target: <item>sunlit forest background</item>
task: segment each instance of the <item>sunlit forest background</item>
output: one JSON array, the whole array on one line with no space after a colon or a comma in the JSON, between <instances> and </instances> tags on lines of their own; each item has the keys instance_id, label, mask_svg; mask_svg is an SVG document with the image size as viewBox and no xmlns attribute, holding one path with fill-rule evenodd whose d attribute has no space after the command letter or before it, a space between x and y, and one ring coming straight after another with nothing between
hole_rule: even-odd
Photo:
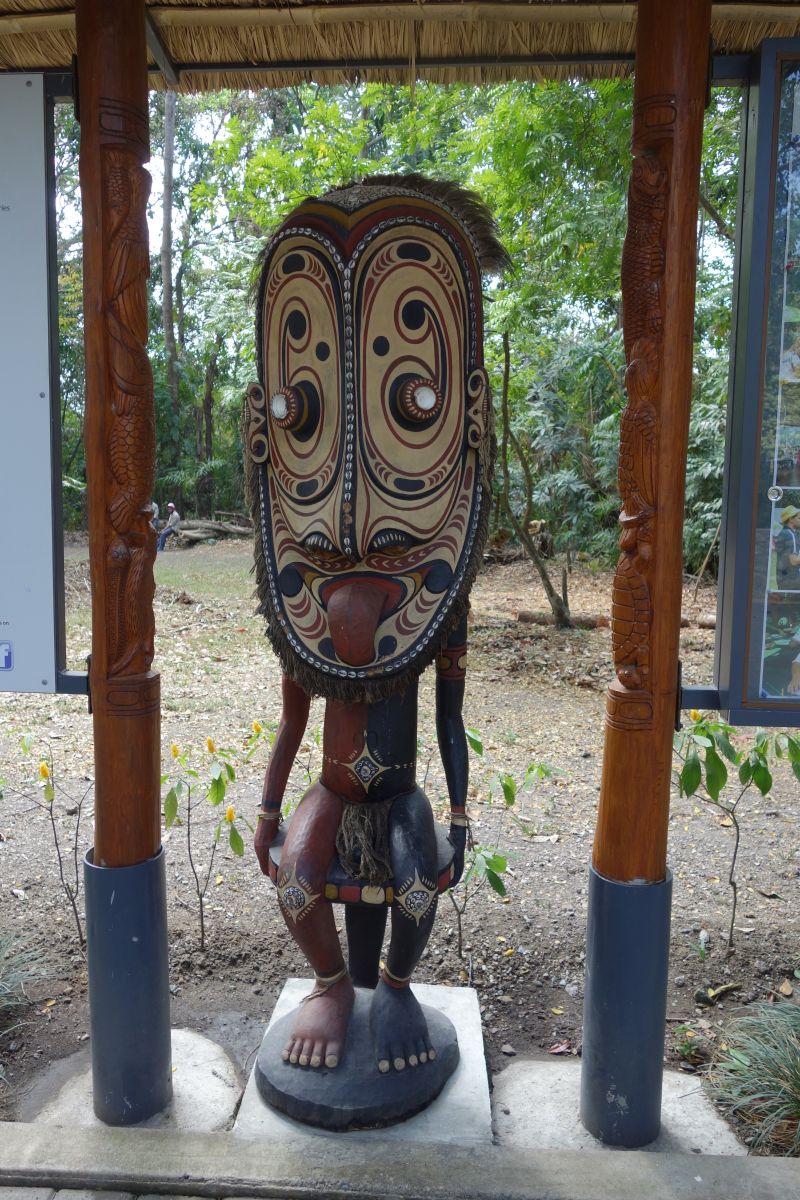
<instances>
[{"instance_id":1,"label":"sunlit forest background","mask_svg":"<svg viewBox=\"0 0 800 1200\"><path fill-rule=\"evenodd\" d=\"M154 370L158 444L156 501L173 500L184 515L210 516L244 509L239 422L243 391L255 375L253 310L248 297L258 253L282 216L303 198L370 174L416 170L478 190L494 215L515 267L505 277L486 280L487 364L492 382L501 455L496 474L492 533L497 543L512 541L533 520L544 520L557 548L610 564L615 556L619 501L616 482L619 417L625 403L619 270L626 217L632 88L627 82L512 84L481 88L417 84L415 88L372 85L332 88L309 85L289 90L152 97L150 351ZM699 225L695 355L685 531L686 568L695 572L706 557L720 519L738 169L740 97L737 91L716 90L706 115ZM64 503L68 528L84 526L83 363L77 124L69 106L58 107L56 138L58 193Z\"/></svg>"}]
</instances>

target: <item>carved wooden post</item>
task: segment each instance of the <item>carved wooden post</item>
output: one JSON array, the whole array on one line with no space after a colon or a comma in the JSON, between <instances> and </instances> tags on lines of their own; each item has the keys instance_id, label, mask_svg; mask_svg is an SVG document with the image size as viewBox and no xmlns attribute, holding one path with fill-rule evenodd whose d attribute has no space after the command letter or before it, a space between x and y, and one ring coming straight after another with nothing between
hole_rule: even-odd
<instances>
[{"instance_id":1,"label":"carved wooden post","mask_svg":"<svg viewBox=\"0 0 800 1200\"><path fill-rule=\"evenodd\" d=\"M141 164L150 158L143 2L136 0L110 5L94 0L82 0L77 9L81 137L80 170L83 211L86 372L86 443L92 595L92 652L90 680L95 735L95 864L102 866L128 866L152 857L159 849L159 677L152 673L155 535L149 524L155 444L152 376L146 350L149 259L146 208L151 179Z\"/></svg>"},{"instance_id":2,"label":"carved wooden post","mask_svg":"<svg viewBox=\"0 0 800 1200\"><path fill-rule=\"evenodd\" d=\"M158 675L151 671L154 625L153 615L155 536L149 524L154 470L155 437L152 374L146 352L149 257L146 205L151 179L142 166L149 156L144 0L78 0L76 15L81 138L80 171L83 210L86 379L85 426L92 594L92 651L90 681L95 747L95 842L93 855L87 856L86 881L95 1113L112 1124L130 1123L159 1110L169 1098L169 1008L163 866L160 849L160 699Z\"/></svg>"},{"instance_id":3,"label":"carved wooden post","mask_svg":"<svg viewBox=\"0 0 800 1200\"><path fill-rule=\"evenodd\" d=\"M623 319L628 403L621 420L619 482L622 500L620 548L612 600L612 642L616 677L608 691L604 763L591 879L583 1065L582 1118L587 1127L604 1141L641 1146L657 1135L659 1124L671 881L665 863L678 680L678 651L682 581L682 529L691 383L699 172L710 50L710 0L639 0L632 143L634 157L628 198L628 229L622 259Z\"/></svg>"}]
</instances>

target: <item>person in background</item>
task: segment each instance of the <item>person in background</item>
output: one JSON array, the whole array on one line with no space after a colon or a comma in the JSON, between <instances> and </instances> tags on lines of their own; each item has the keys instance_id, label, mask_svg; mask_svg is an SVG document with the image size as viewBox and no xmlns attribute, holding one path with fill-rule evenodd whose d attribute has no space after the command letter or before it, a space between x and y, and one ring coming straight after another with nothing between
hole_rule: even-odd
<instances>
[{"instance_id":1,"label":"person in background","mask_svg":"<svg viewBox=\"0 0 800 1200\"><path fill-rule=\"evenodd\" d=\"M159 506L155 500L151 500L151 518L150 525L158 533L159 525Z\"/></svg>"},{"instance_id":2,"label":"person in background","mask_svg":"<svg viewBox=\"0 0 800 1200\"><path fill-rule=\"evenodd\" d=\"M800 589L800 509L789 504L780 512L781 529L775 540L775 548L777 556L776 576L778 589L795 590Z\"/></svg>"},{"instance_id":3,"label":"person in background","mask_svg":"<svg viewBox=\"0 0 800 1200\"><path fill-rule=\"evenodd\" d=\"M157 547L158 551L164 550L167 538L178 531L180 524L180 516L173 502L169 502L167 506L168 514L167 520L158 537L158 543Z\"/></svg>"}]
</instances>

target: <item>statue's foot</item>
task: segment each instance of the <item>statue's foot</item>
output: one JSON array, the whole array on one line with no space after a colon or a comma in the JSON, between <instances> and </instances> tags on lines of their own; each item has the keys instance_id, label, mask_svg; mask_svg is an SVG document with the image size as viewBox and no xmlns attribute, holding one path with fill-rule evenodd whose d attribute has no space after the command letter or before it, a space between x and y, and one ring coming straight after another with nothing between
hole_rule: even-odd
<instances>
[{"instance_id":1,"label":"statue's foot","mask_svg":"<svg viewBox=\"0 0 800 1200\"><path fill-rule=\"evenodd\" d=\"M323 1066L334 1069L339 1063L355 995L349 974L345 974L331 986L317 983L313 992L301 1004L289 1039L282 1052L283 1061L304 1067L319 1068Z\"/></svg>"},{"instance_id":2,"label":"statue's foot","mask_svg":"<svg viewBox=\"0 0 800 1200\"><path fill-rule=\"evenodd\" d=\"M431 1045L426 1021L421 1006L409 987L392 988L381 978L374 992L370 1012L370 1024L378 1068L383 1074L393 1069L400 1071L407 1066L415 1067L435 1058L435 1051Z\"/></svg>"}]
</instances>

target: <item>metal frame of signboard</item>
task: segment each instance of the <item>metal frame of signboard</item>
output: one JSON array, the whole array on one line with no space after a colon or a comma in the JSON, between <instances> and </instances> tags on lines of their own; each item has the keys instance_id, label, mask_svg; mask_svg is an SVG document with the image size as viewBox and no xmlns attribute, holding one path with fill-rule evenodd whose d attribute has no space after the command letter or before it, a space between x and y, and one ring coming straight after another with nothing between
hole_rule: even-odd
<instances>
[{"instance_id":1,"label":"metal frame of signboard","mask_svg":"<svg viewBox=\"0 0 800 1200\"><path fill-rule=\"evenodd\" d=\"M56 103L73 101L73 78L71 73L46 73L44 77L46 150L45 159L47 198L47 251L50 318L50 373L53 431L52 439L53 551L56 626L55 631L57 673L55 692L70 694L88 694L87 672L65 670L66 655L61 454L61 406L58 331L58 279L54 116Z\"/></svg>"},{"instance_id":2,"label":"metal frame of signboard","mask_svg":"<svg viewBox=\"0 0 800 1200\"><path fill-rule=\"evenodd\" d=\"M781 66L788 61L800 62L800 41L796 39L765 40L759 55L753 56L743 102L741 161L729 392L714 677L713 688L682 688L681 708L718 708L733 725L800 726L800 698L782 700L762 694L757 698L748 695L748 682L763 653L763 640L753 636L754 616L766 610L769 592L766 582L763 597L753 595L754 577L768 579L772 516L765 527L766 499L759 494L765 376L770 281L776 270L771 258L774 232L777 130L780 107Z\"/></svg>"}]
</instances>

